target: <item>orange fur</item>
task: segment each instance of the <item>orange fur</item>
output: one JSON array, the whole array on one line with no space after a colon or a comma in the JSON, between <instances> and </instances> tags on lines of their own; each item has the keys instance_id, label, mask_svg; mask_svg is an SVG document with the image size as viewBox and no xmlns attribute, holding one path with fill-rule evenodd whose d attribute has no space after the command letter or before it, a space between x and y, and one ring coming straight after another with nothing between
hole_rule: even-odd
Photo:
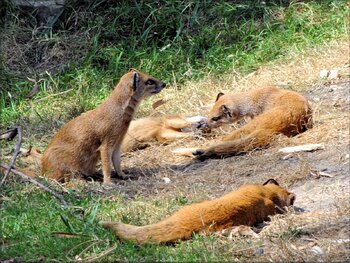
<instances>
[{"instance_id":1,"label":"orange fur","mask_svg":"<svg viewBox=\"0 0 350 263\"><path fill-rule=\"evenodd\" d=\"M43 171L48 177L62 182L68 174L77 172L89 175L95 172L96 165L99 159L101 159L104 185L110 183L110 179L112 167L112 162L116 172L121 176L124 176L120 166L120 146L136 108L142 99L151 95L159 92L165 87L164 83L146 74L140 72L134 69L132 69L121 78L118 84L107 99L97 108L84 113L65 124L55 135L45 151L42 158L42 167Z\"/></svg>"},{"instance_id":2,"label":"orange fur","mask_svg":"<svg viewBox=\"0 0 350 263\"><path fill-rule=\"evenodd\" d=\"M249 151L258 148L266 147L271 141L274 135L279 134L283 134L287 136L294 136L312 127L312 111L308 102L303 96L293 91L279 89L275 87L267 87L245 92L226 94L219 93L215 104L211 110L209 116L209 125L212 127L217 127L227 123L233 123L245 116L253 118L249 123L227 135L223 140L224 142L212 146L204 150L196 150L193 154L198 155L198 159L227 156L233 155Z\"/></svg>"},{"instance_id":3,"label":"orange fur","mask_svg":"<svg viewBox=\"0 0 350 263\"><path fill-rule=\"evenodd\" d=\"M39 149L35 148L30 147L28 150L22 149L21 150L21 154L22 156L21 161L27 164L25 168L22 168L16 167L16 171L17 170L31 177L35 177L39 174L35 171L37 170L36 168L40 166L40 162L42 155L41 151Z\"/></svg>"},{"instance_id":4,"label":"orange fur","mask_svg":"<svg viewBox=\"0 0 350 263\"><path fill-rule=\"evenodd\" d=\"M145 147L145 143L155 140L162 143L172 141L183 138L189 138L195 134L192 132L188 132L184 131L185 129L196 128L202 128L206 126L206 118L198 116L198 117L187 118L176 115L166 115L168 116L156 117L148 117L135 120L131 122L127 132L123 140L121 148L122 152L126 152L134 150Z\"/></svg>"},{"instance_id":5,"label":"orange fur","mask_svg":"<svg viewBox=\"0 0 350 263\"><path fill-rule=\"evenodd\" d=\"M249 225L251 226L268 218L268 216L283 211L282 208L293 204L295 199L295 195L280 187L275 180L270 179L263 185L246 185L241 187L237 190L221 197L222 198L190 205L184 207L169 217L158 223L144 226L137 226L125 224L118 222L102 222L101 225L105 228L111 229L120 240L132 240L140 244L148 242L164 243L173 242L182 239L189 239L193 233L204 231L212 232L222 230L235 225Z\"/></svg>"}]
</instances>

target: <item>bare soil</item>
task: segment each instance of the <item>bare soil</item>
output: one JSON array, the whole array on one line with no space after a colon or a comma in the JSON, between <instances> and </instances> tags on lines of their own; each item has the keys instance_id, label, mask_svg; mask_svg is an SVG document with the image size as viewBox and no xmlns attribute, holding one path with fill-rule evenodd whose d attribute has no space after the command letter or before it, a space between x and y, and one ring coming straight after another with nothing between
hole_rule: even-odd
<instances>
[{"instance_id":1,"label":"bare soil","mask_svg":"<svg viewBox=\"0 0 350 263\"><path fill-rule=\"evenodd\" d=\"M338 83L315 86L303 94L309 99L314 111L314 127L304 133L292 138L281 136L277 137L274 143L268 149L255 151L248 154L222 159L214 159L201 161L173 154L171 150L181 147L203 147L221 138L214 138L217 133L209 138L200 137L195 140L184 140L164 145L155 142L149 148L131 153L124 154L122 161L125 170L133 179L126 180L114 179L115 189L131 197L138 195L149 197L161 194L171 196L196 194L198 192L206 192L209 197L220 196L244 184L253 183L261 183L270 178L274 178L282 185L287 187L301 196L296 204L303 205L306 188L316 189L318 185L331 184L340 180L348 183L349 173L349 80L344 80ZM325 149L311 152L303 152L288 154L283 154L277 151L282 147L320 143L324 145ZM165 182L164 177L170 178L170 182ZM228 127L224 132L230 131Z\"/></svg>"},{"instance_id":2,"label":"bare soil","mask_svg":"<svg viewBox=\"0 0 350 263\"><path fill-rule=\"evenodd\" d=\"M155 143L150 147L140 151L125 154L122 159L125 172L134 178L125 181L114 177L115 187L101 190L100 183L91 183L86 186L90 191L94 189L107 195L119 192L130 198L138 196L151 200L155 198L166 199L184 196L190 203L218 197L237 188L243 184L262 183L271 178L276 179L280 184L296 194L297 198L294 209L285 215L272 216L271 221L252 229L258 233L258 237L234 236L229 239L219 233L222 243L235 242L235 247L242 245L242 253L236 254L251 260L294 261L298 259L302 261L347 261L350 256L350 222L349 139L350 79L337 82L313 86L303 94L309 99L314 111L314 127L304 133L292 138L279 135L269 149L255 151L248 154L229 158L200 161L175 155L170 151L179 147L203 147L220 139L220 134L227 132L235 127L228 127L215 133L209 138L200 137L195 140L184 140L166 145ZM311 152L301 152L289 154L283 154L278 151L281 147L320 143L324 145L324 149ZM253 244L247 247L247 242Z\"/></svg>"}]
</instances>

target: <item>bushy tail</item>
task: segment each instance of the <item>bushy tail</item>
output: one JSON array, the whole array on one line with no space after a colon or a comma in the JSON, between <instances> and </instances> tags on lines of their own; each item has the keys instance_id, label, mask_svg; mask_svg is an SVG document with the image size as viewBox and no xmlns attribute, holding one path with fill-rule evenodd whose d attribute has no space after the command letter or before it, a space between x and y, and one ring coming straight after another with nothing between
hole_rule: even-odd
<instances>
[{"instance_id":1,"label":"bushy tail","mask_svg":"<svg viewBox=\"0 0 350 263\"><path fill-rule=\"evenodd\" d=\"M231 141L226 141L212 146L204 150L200 149L193 152L193 155L197 156L197 159L218 158L225 157L242 154L255 149L259 149L267 147L271 142L273 138L276 133L272 130L261 129L253 132L250 134L238 139Z\"/></svg>"},{"instance_id":2,"label":"bushy tail","mask_svg":"<svg viewBox=\"0 0 350 263\"><path fill-rule=\"evenodd\" d=\"M118 222L100 222L101 226L107 229L111 229L119 239L124 240L132 240L139 244L142 244L147 242L160 243L168 243L176 241L182 239L188 239L192 234L192 229L188 228L184 228L173 222L167 222L166 220L160 222L156 224L152 224L144 226L136 226L122 223Z\"/></svg>"}]
</instances>

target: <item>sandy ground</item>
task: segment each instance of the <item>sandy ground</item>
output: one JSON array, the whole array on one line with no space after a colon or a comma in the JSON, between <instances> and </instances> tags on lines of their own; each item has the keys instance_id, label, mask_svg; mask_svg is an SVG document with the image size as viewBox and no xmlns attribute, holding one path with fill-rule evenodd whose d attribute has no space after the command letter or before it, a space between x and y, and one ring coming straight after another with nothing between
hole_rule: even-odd
<instances>
[{"instance_id":1,"label":"sandy ground","mask_svg":"<svg viewBox=\"0 0 350 263\"><path fill-rule=\"evenodd\" d=\"M125 172L133 176L133 180L124 180L114 179L115 188L130 197L137 195L152 197L156 194L176 195L180 194L189 195L198 191L208 193L209 197L219 196L246 183L261 183L270 178L274 178L291 190L296 192L298 196L298 204L302 205L307 194L311 195L322 190L318 188L324 185L336 184L338 182L348 182L349 174L349 81L344 81L334 84L315 86L305 94L311 103L314 111L314 128L293 138L279 136L270 148L249 153L249 154L222 159L199 161L173 154L171 150L181 147L202 147L210 144L209 140L202 138L195 140L184 140L164 145L155 143L148 148L136 152L124 154L122 161ZM320 143L324 145L324 149L311 152L303 152L288 154L283 154L277 151L280 147ZM349 193L348 184L343 183L343 191ZM166 182L165 177L169 178L170 182Z\"/></svg>"},{"instance_id":2,"label":"sandy ground","mask_svg":"<svg viewBox=\"0 0 350 263\"><path fill-rule=\"evenodd\" d=\"M340 261L350 258L350 223L349 138L350 80L342 80L337 83L314 86L304 94L309 100L314 111L314 127L306 132L292 138L279 136L270 148L249 153L249 154L222 159L199 161L175 155L170 151L179 147L203 147L219 139L214 136L210 140L202 138L180 141L166 145L154 144L144 150L125 154L122 160L125 172L133 176L133 180L114 179L115 187L103 191L106 195L119 192L130 198L141 196L146 199L185 196L191 202L218 197L244 184L265 182L268 178L274 178L283 186L295 193L297 197L294 210L286 215L273 217L272 221L254 229L259 235L259 240L263 239L263 245L254 245L251 251L244 249L249 259L265 260ZM285 154L278 152L281 147L303 145L304 144L324 144L324 149L308 152ZM298 233L295 238L285 240L282 235L294 228ZM89 188L101 191L100 184L90 183ZM219 132L229 132L227 128Z\"/></svg>"}]
</instances>

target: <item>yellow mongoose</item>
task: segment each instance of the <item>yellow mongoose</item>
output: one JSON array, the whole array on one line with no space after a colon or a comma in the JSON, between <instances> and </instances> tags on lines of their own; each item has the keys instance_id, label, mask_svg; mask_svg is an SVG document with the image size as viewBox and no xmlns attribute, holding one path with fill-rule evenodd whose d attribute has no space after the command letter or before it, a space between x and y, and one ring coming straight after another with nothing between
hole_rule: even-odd
<instances>
[{"instance_id":1,"label":"yellow mongoose","mask_svg":"<svg viewBox=\"0 0 350 263\"><path fill-rule=\"evenodd\" d=\"M119 176L124 177L123 173L120 166L120 156L121 158L120 146L136 108L143 98L147 97L160 92L165 87L165 83L153 77L132 68L128 73L123 76L108 98L99 106L95 109L84 113L65 124L55 135L42 156L42 166L43 172L50 178L60 181L64 181L67 173L77 172L88 175L94 173L99 158L101 158L104 184L110 183L112 164Z\"/></svg>"},{"instance_id":2,"label":"yellow mongoose","mask_svg":"<svg viewBox=\"0 0 350 263\"><path fill-rule=\"evenodd\" d=\"M312 111L308 102L303 96L293 91L279 89L275 87L267 87L245 92L239 92L226 95L222 93L218 94L215 104L211 110L209 116L209 126L213 128L228 123L232 123L237 121L243 117L248 116L252 118L250 122L226 136L221 143L216 144L204 150L198 149L192 153L199 159L218 157L223 157L243 153L258 148L266 147L271 141L274 135L279 134L283 134L287 136L294 136L312 127Z\"/></svg>"},{"instance_id":3,"label":"yellow mongoose","mask_svg":"<svg viewBox=\"0 0 350 263\"><path fill-rule=\"evenodd\" d=\"M199 116L189 117L186 118L178 115L167 115L160 117L148 117L135 120L131 121L130 125L122 143L121 149L123 153L146 147L146 143L151 141L156 140L162 143L177 140L175 139L188 138L194 136L194 132L187 132L192 128L196 129L207 128L207 118Z\"/></svg>"},{"instance_id":4,"label":"yellow mongoose","mask_svg":"<svg viewBox=\"0 0 350 263\"><path fill-rule=\"evenodd\" d=\"M147 117L131 121L128 129L122 141L121 148L121 152L124 153L135 150L142 149L148 146L148 142L155 140L161 142L161 143L168 142L183 138L190 138L196 135L198 131L202 129L209 133L207 118L202 116L184 117L177 115L166 115L161 117ZM42 157L41 151L36 148L30 148L24 155L22 159L25 163L32 165L31 167L21 168L21 171L33 177L37 176L35 172L35 166L32 164L39 164Z\"/></svg>"},{"instance_id":5,"label":"yellow mongoose","mask_svg":"<svg viewBox=\"0 0 350 263\"><path fill-rule=\"evenodd\" d=\"M274 179L270 179L262 185L246 185L241 187L237 190L221 197L221 198L190 205L184 207L169 217L157 223L144 226L137 226L125 224L118 222L101 222L102 227L112 230L119 239L124 240L132 240L139 244L142 244L147 242L164 243L174 242L178 240L190 238L192 234L202 231L214 232L222 230L232 226L243 225L253 225L267 219L269 215L277 213L283 212L283 207L293 205L295 199L295 195L280 187Z\"/></svg>"}]
</instances>

